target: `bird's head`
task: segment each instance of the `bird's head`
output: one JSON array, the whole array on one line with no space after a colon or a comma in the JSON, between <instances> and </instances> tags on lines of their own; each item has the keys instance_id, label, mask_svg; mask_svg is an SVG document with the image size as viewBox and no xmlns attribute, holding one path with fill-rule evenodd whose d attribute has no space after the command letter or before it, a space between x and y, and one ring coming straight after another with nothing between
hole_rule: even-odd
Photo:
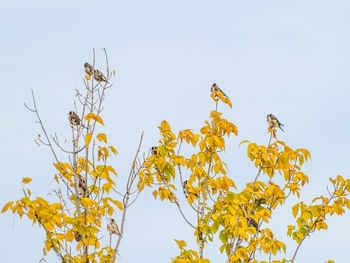
<instances>
[{"instance_id":1,"label":"bird's head","mask_svg":"<svg viewBox=\"0 0 350 263\"><path fill-rule=\"evenodd\" d=\"M271 117L272 114L268 114L265 118Z\"/></svg>"},{"instance_id":2,"label":"bird's head","mask_svg":"<svg viewBox=\"0 0 350 263\"><path fill-rule=\"evenodd\" d=\"M75 113L73 111L69 111L69 116L71 116Z\"/></svg>"},{"instance_id":3,"label":"bird's head","mask_svg":"<svg viewBox=\"0 0 350 263\"><path fill-rule=\"evenodd\" d=\"M90 64L86 62L85 64L84 62L84 67L89 67L90 65Z\"/></svg>"}]
</instances>

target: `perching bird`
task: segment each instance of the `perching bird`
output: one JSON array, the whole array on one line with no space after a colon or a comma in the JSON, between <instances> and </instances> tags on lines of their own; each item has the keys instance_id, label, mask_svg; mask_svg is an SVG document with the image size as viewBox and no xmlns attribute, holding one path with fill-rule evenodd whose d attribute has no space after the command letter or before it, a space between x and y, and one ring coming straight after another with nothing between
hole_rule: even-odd
<instances>
[{"instance_id":1,"label":"perching bird","mask_svg":"<svg viewBox=\"0 0 350 263\"><path fill-rule=\"evenodd\" d=\"M247 223L248 227L254 227L258 233L259 232L260 232L258 223L252 218L250 217L245 218L247 219Z\"/></svg>"},{"instance_id":2,"label":"perching bird","mask_svg":"<svg viewBox=\"0 0 350 263\"><path fill-rule=\"evenodd\" d=\"M198 198L198 194L196 193L190 193L189 190L188 184L188 180L185 180L183 183L182 188L183 186L183 191L186 197L187 198L189 194L192 194Z\"/></svg>"},{"instance_id":3,"label":"perching bird","mask_svg":"<svg viewBox=\"0 0 350 263\"><path fill-rule=\"evenodd\" d=\"M157 147L156 146L152 146L151 149L151 154L155 156L156 154L157 156Z\"/></svg>"},{"instance_id":4,"label":"perching bird","mask_svg":"<svg viewBox=\"0 0 350 263\"><path fill-rule=\"evenodd\" d=\"M78 186L77 186L79 194L85 197L88 195L88 189L87 184L84 178L79 176L78 181Z\"/></svg>"},{"instance_id":5,"label":"perching bird","mask_svg":"<svg viewBox=\"0 0 350 263\"><path fill-rule=\"evenodd\" d=\"M96 69L94 71L94 79L99 82L105 82L109 83L108 82L105 76L104 76L102 72Z\"/></svg>"},{"instance_id":6,"label":"perching bird","mask_svg":"<svg viewBox=\"0 0 350 263\"><path fill-rule=\"evenodd\" d=\"M284 133L284 131L281 127L281 126L285 126L281 123L280 123L278 119L272 114L268 114L266 118L270 128L276 128L274 127L278 128L277 127L281 129Z\"/></svg>"},{"instance_id":7,"label":"perching bird","mask_svg":"<svg viewBox=\"0 0 350 263\"><path fill-rule=\"evenodd\" d=\"M94 70L93 66L88 63L84 63L84 69L86 73L88 76L92 76L94 74Z\"/></svg>"},{"instance_id":8,"label":"perching bird","mask_svg":"<svg viewBox=\"0 0 350 263\"><path fill-rule=\"evenodd\" d=\"M186 179L183 183L182 188L183 186L183 191L187 199L189 192L189 188L187 184L188 182Z\"/></svg>"},{"instance_id":9,"label":"perching bird","mask_svg":"<svg viewBox=\"0 0 350 263\"><path fill-rule=\"evenodd\" d=\"M211 93L216 95L217 92L221 92L227 99L229 97L218 87L216 83L213 83L211 87Z\"/></svg>"},{"instance_id":10,"label":"perching bird","mask_svg":"<svg viewBox=\"0 0 350 263\"><path fill-rule=\"evenodd\" d=\"M68 118L70 122L71 125L74 126L81 125L81 121L79 117L74 111L70 111L69 114Z\"/></svg>"},{"instance_id":11,"label":"perching bird","mask_svg":"<svg viewBox=\"0 0 350 263\"><path fill-rule=\"evenodd\" d=\"M82 239L82 235L77 231L75 231L74 236L75 240L78 242Z\"/></svg>"},{"instance_id":12,"label":"perching bird","mask_svg":"<svg viewBox=\"0 0 350 263\"><path fill-rule=\"evenodd\" d=\"M108 232L112 235L113 234L119 235L120 237L121 233L120 232L117 224L113 218L110 218L109 221L108 225L107 223L107 228Z\"/></svg>"}]
</instances>

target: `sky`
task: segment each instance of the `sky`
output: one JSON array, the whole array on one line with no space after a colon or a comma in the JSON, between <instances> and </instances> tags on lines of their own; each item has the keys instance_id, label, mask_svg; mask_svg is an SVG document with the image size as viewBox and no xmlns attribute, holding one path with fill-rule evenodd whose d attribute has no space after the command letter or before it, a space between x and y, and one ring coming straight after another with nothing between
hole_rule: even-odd
<instances>
[{"instance_id":1,"label":"sky","mask_svg":"<svg viewBox=\"0 0 350 263\"><path fill-rule=\"evenodd\" d=\"M142 151L146 151L159 140L158 126L162 120L167 120L175 131L188 128L198 131L214 106L209 96L210 85L215 81L231 99L234 108L220 107L225 117L237 125L240 136L230 139L223 157L229 167L229 175L239 186L255 177L256 171L246 156L246 149L237 145L245 139L264 144L268 142L266 114L275 114L285 126L285 133L278 133L279 138L293 148L305 148L311 151L312 161L306 164L304 170L311 182L302 190L301 200L310 201L314 196L325 195L329 177L340 174L349 179L350 172L348 154L350 146L349 98L350 38L350 1L332 1L320 0L182 1L40 1L6 1L1 2L0 17L1 42L0 48L3 101L0 105L2 120L0 155L3 185L0 194L0 207L10 200L16 200L22 197L20 181L24 177L34 178L31 184L32 194L50 198L49 192L53 189L54 160L48 148L35 146L34 139L41 132L34 115L24 108L23 102L30 103L33 88L43 121L49 133L67 137L71 134L66 115L73 108L75 89L83 89L83 62L92 62L92 48L96 49L97 67L105 67L103 48L107 49L111 68L116 70L117 74L107 95L102 116L106 125L103 131L108 135L109 143L117 148L119 154L113 165L117 169L120 186L126 177L142 131L145 135ZM154 199L151 190L146 190L128 212L125 233L120 249L121 258L118 262L168 262L179 253L174 238L186 240L191 248L197 249L191 230L184 222L174 205ZM42 257L43 231L26 220L7 213L0 215L0 257L2 262L38 262ZM349 211L341 217L332 216L328 221L328 230L315 233L302 244L296 262L323 262L330 259L340 262L348 262ZM297 245L286 237L286 225L294 223L290 207L297 200L289 200L268 225L287 246L287 258ZM215 263L225 262L225 256L219 253L217 242L205 249L205 255ZM46 257L46 262L58 262L57 256L51 254ZM191 210L185 206L185 213L190 214Z\"/></svg>"}]
</instances>

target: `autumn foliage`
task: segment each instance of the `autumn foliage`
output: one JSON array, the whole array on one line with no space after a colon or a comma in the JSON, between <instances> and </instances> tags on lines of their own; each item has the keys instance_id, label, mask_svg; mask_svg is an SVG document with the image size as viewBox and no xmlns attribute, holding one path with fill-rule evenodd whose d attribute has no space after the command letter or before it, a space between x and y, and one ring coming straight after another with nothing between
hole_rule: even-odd
<instances>
[{"instance_id":1,"label":"autumn foliage","mask_svg":"<svg viewBox=\"0 0 350 263\"><path fill-rule=\"evenodd\" d=\"M24 196L18 200L9 202L2 208L3 213L9 211L21 217L26 217L35 225L39 225L47 239L43 245L43 254L56 253L62 262L115 262L123 251L119 251L119 245L122 239L127 218L125 212L137 199L142 191L150 189L155 197L176 206L179 211L179 217L187 222L189 231L193 234L199 247L188 248L185 240L175 240L179 248L179 255L169 255L173 263L202 262L210 262L205 257L205 247L210 242L220 242L220 252L227 254L227 262L259 262L264 254L274 257L274 262L294 262L301 243L313 232L327 228L327 218L332 214L342 215L345 208L350 208L350 201L348 197L350 190L350 179L345 179L339 175L329 179L332 189L324 196L315 197L309 205L301 201L293 205L291 211L296 220L295 225L286 225L286 232L296 243L295 253L286 256L286 247L266 225L274 214L275 209L285 204L287 198L291 196L299 198L303 186L309 182L308 176L303 172L302 165L310 159L309 151L302 148L293 149L284 142L277 139L275 129L268 128L269 145L259 145L253 142L241 141L241 147L246 146L248 158L257 170L255 175L245 176L246 184L241 190L237 188L229 165L220 159L226 150L228 137L238 135L237 127L217 110L219 104L231 107L231 101L220 92L211 94L214 109L197 133L189 129L174 132L167 121L162 121L159 127L160 137L154 151L145 150L148 154L141 161L138 157L142 147L142 137L131 166L126 191L121 194L117 178L117 172L113 167L113 159L117 154L117 149L108 144L107 134L96 132L96 126L102 129L104 124L101 114L104 97L111 84L98 82L86 75L84 80L85 94L80 94L82 125L72 126L71 150L63 149L57 138L48 136L39 114L33 93L33 105L31 109L35 114L41 126L43 135L38 142L49 147L54 156L56 173L52 175L57 184L55 192L56 202L50 202L41 197L33 197L28 185L32 179L27 177L22 180ZM197 221L191 222L184 213L178 196L184 193ZM105 223L107 219L117 217L120 234L107 233ZM55 153L58 149L67 153L67 161L58 160ZM193 151L182 153L181 149L184 144L190 145ZM109 71L107 59L106 75L109 82L113 75Z\"/></svg>"}]
</instances>

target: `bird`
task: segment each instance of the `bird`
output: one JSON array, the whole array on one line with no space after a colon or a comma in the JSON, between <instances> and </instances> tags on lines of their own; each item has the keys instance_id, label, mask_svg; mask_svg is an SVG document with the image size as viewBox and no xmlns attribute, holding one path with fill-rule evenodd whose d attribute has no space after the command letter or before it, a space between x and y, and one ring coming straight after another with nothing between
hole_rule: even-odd
<instances>
[{"instance_id":1,"label":"bird","mask_svg":"<svg viewBox=\"0 0 350 263\"><path fill-rule=\"evenodd\" d=\"M75 231L74 236L75 240L78 242L82 239L82 235L77 231Z\"/></svg>"},{"instance_id":2,"label":"bird","mask_svg":"<svg viewBox=\"0 0 350 263\"><path fill-rule=\"evenodd\" d=\"M198 194L196 193L190 193L189 190L188 184L188 180L185 180L183 183L182 188L183 186L183 191L186 197L187 198L189 194L192 194L198 198Z\"/></svg>"},{"instance_id":3,"label":"bird","mask_svg":"<svg viewBox=\"0 0 350 263\"><path fill-rule=\"evenodd\" d=\"M107 225L107 229L110 234L110 235L115 234L119 236L122 234L120 232L117 224L113 218L111 218L110 217L109 222Z\"/></svg>"},{"instance_id":4,"label":"bird","mask_svg":"<svg viewBox=\"0 0 350 263\"><path fill-rule=\"evenodd\" d=\"M155 156L156 154L157 156L157 147L156 146L152 146L151 149L151 154Z\"/></svg>"},{"instance_id":5,"label":"bird","mask_svg":"<svg viewBox=\"0 0 350 263\"><path fill-rule=\"evenodd\" d=\"M281 126L285 126L281 123L280 123L278 119L272 114L268 114L266 117L267 121L269 125L269 128L273 128L277 127L281 129L284 133L284 131Z\"/></svg>"},{"instance_id":6,"label":"bird","mask_svg":"<svg viewBox=\"0 0 350 263\"><path fill-rule=\"evenodd\" d=\"M247 219L247 223L248 227L254 227L258 233L259 232L260 232L258 223L252 218L250 217L245 218Z\"/></svg>"},{"instance_id":7,"label":"bird","mask_svg":"<svg viewBox=\"0 0 350 263\"><path fill-rule=\"evenodd\" d=\"M211 87L211 89L210 89L212 94L216 95L217 92L221 92L224 96L224 97L228 98L228 96L218 87L216 83L213 83Z\"/></svg>"},{"instance_id":8,"label":"bird","mask_svg":"<svg viewBox=\"0 0 350 263\"><path fill-rule=\"evenodd\" d=\"M84 69L85 71L88 76L92 76L94 74L94 70L93 66L86 62L85 64L84 62Z\"/></svg>"},{"instance_id":9,"label":"bird","mask_svg":"<svg viewBox=\"0 0 350 263\"><path fill-rule=\"evenodd\" d=\"M183 186L183 191L187 199L189 192L189 188L187 184L188 182L186 179L183 183L182 188Z\"/></svg>"},{"instance_id":10,"label":"bird","mask_svg":"<svg viewBox=\"0 0 350 263\"><path fill-rule=\"evenodd\" d=\"M102 72L96 69L94 71L94 79L99 82L105 82L109 83L108 82L105 76L104 76Z\"/></svg>"},{"instance_id":11,"label":"bird","mask_svg":"<svg viewBox=\"0 0 350 263\"><path fill-rule=\"evenodd\" d=\"M84 196L84 197L88 195L88 189L86 181L84 178L79 176L78 179L78 191L80 195Z\"/></svg>"},{"instance_id":12,"label":"bird","mask_svg":"<svg viewBox=\"0 0 350 263\"><path fill-rule=\"evenodd\" d=\"M83 127L85 126L81 124L81 121L79 117L74 111L70 111L69 114L68 118L71 125L74 126L82 125Z\"/></svg>"}]
</instances>

